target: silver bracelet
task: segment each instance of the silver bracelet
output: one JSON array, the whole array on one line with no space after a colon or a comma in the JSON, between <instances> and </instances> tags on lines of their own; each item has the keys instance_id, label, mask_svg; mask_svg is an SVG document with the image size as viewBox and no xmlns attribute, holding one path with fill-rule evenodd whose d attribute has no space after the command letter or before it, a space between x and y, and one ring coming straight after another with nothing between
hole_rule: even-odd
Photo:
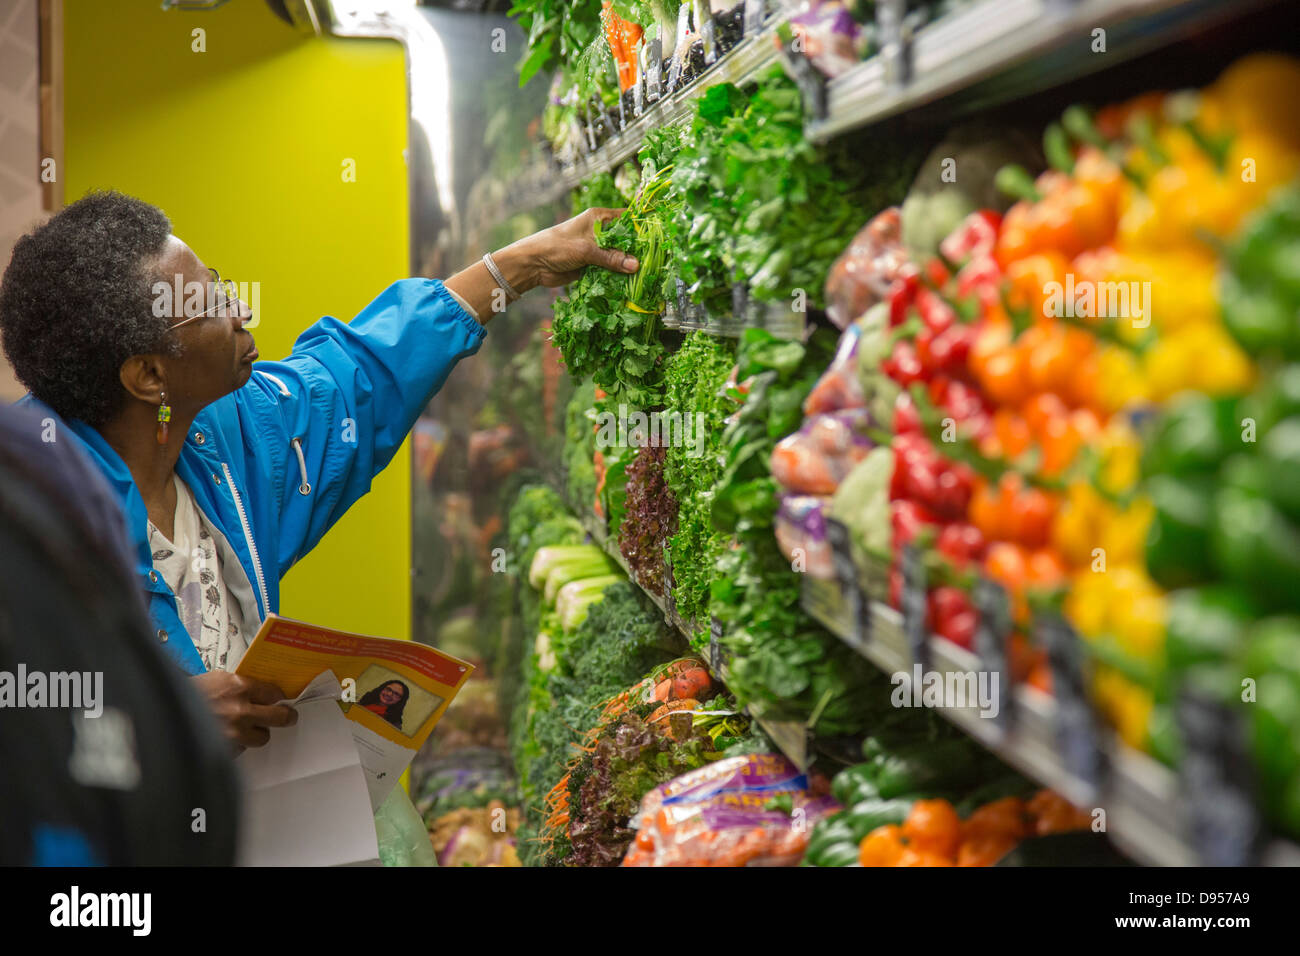
<instances>
[{"instance_id":1,"label":"silver bracelet","mask_svg":"<svg viewBox=\"0 0 1300 956\"><path fill-rule=\"evenodd\" d=\"M517 300L522 296L510 285L497 265L494 260L491 253L485 253L482 260L497 284L509 296L511 300Z\"/></svg>"}]
</instances>

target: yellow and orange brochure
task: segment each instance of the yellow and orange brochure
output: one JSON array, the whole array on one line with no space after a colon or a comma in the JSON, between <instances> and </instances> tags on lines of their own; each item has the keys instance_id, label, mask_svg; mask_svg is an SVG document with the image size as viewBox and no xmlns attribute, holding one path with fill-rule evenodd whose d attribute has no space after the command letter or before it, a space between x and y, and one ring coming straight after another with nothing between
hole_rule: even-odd
<instances>
[{"instance_id":1,"label":"yellow and orange brochure","mask_svg":"<svg viewBox=\"0 0 1300 956\"><path fill-rule=\"evenodd\" d=\"M288 700L300 703L315 696L334 696L333 690L322 694L317 690L334 682L317 680L328 671L337 679L339 705L354 724L353 732L376 806L385 797L473 671L473 665L417 642L364 636L272 615L265 620L240 662L235 673L279 685ZM304 695L310 684L313 692Z\"/></svg>"}]
</instances>

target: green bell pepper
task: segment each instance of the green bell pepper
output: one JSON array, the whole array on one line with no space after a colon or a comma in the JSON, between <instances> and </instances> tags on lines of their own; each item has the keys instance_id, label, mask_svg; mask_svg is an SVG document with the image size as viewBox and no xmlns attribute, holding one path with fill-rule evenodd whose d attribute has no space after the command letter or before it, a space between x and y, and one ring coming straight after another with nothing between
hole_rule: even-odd
<instances>
[{"instance_id":1,"label":"green bell pepper","mask_svg":"<svg viewBox=\"0 0 1300 956\"><path fill-rule=\"evenodd\" d=\"M1300 688L1283 673L1263 673L1256 678L1255 692L1256 700L1249 710L1251 741L1264 806L1275 817L1281 809L1288 783L1300 770Z\"/></svg>"},{"instance_id":2,"label":"green bell pepper","mask_svg":"<svg viewBox=\"0 0 1300 956\"><path fill-rule=\"evenodd\" d=\"M898 751L877 757L871 764L876 770L874 780L878 796L885 799L918 792L925 792L962 785L969 782L978 774L980 767L974 744L963 738L933 743L919 743Z\"/></svg>"},{"instance_id":3,"label":"green bell pepper","mask_svg":"<svg viewBox=\"0 0 1300 956\"><path fill-rule=\"evenodd\" d=\"M1147 475L1183 475L1193 472L1210 472L1217 469L1224 458L1241 445L1240 427L1236 414L1236 399L1214 398L1198 393L1187 393L1175 399L1160 417L1146 440L1142 458L1143 473Z\"/></svg>"},{"instance_id":4,"label":"green bell pepper","mask_svg":"<svg viewBox=\"0 0 1300 956\"><path fill-rule=\"evenodd\" d=\"M1250 418L1255 421L1257 440L1262 440L1281 420L1300 414L1300 363L1286 363L1271 374L1266 374L1251 395L1243 398L1239 409L1242 419Z\"/></svg>"},{"instance_id":5,"label":"green bell pepper","mask_svg":"<svg viewBox=\"0 0 1300 956\"><path fill-rule=\"evenodd\" d=\"M1260 459L1262 464L1263 480L1269 497L1288 518L1300 520L1300 415L1284 419L1269 429L1260 442Z\"/></svg>"},{"instance_id":6,"label":"green bell pepper","mask_svg":"<svg viewBox=\"0 0 1300 956\"><path fill-rule=\"evenodd\" d=\"M1246 637L1244 660L1244 671L1247 676L1256 676L1268 673L1280 673L1285 675L1300 688L1300 616L1276 616L1260 621L1252 627Z\"/></svg>"},{"instance_id":7,"label":"green bell pepper","mask_svg":"<svg viewBox=\"0 0 1300 956\"><path fill-rule=\"evenodd\" d=\"M869 798L859 802L846 811L847 818L851 826L855 840L860 841L869 833L878 827L890 824L901 824L906 818L918 796L910 795L891 799Z\"/></svg>"},{"instance_id":8,"label":"green bell pepper","mask_svg":"<svg viewBox=\"0 0 1300 956\"><path fill-rule=\"evenodd\" d=\"M1247 353L1254 355L1275 352L1288 357L1296 357L1298 343L1292 307L1272 289L1247 286L1234 275L1224 274L1220 276L1218 293L1222 306L1222 319L1225 327Z\"/></svg>"},{"instance_id":9,"label":"green bell pepper","mask_svg":"<svg viewBox=\"0 0 1300 956\"><path fill-rule=\"evenodd\" d=\"M850 767L842 771L832 780L831 791L835 800L846 807L877 795L876 770L875 765L869 762Z\"/></svg>"},{"instance_id":10,"label":"green bell pepper","mask_svg":"<svg viewBox=\"0 0 1300 956\"><path fill-rule=\"evenodd\" d=\"M849 840L829 843L819 846L815 852L810 850L805 855L805 863L812 866L823 867L842 867L851 866L859 861L859 846L857 842Z\"/></svg>"},{"instance_id":11,"label":"green bell pepper","mask_svg":"<svg viewBox=\"0 0 1300 956\"><path fill-rule=\"evenodd\" d=\"M1296 582L1300 580L1300 532L1273 503L1254 489L1230 484L1220 489L1215 496L1211 538L1211 547L1215 563L1226 579L1239 585L1257 597L1269 608L1284 609L1295 605Z\"/></svg>"},{"instance_id":12,"label":"green bell pepper","mask_svg":"<svg viewBox=\"0 0 1300 956\"><path fill-rule=\"evenodd\" d=\"M1235 588L1220 585L1176 591L1169 595L1165 647L1166 666L1171 673L1176 675L1197 664L1223 662L1233 659L1245 645L1245 635L1257 613L1257 608L1247 595Z\"/></svg>"},{"instance_id":13,"label":"green bell pepper","mask_svg":"<svg viewBox=\"0 0 1300 956\"><path fill-rule=\"evenodd\" d=\"M1146 544L1146 564L1152 579L1166 590L1189 587L1212 580L1215 575L1209 547L1215 480L1207 475L1174 476L1158 475L1146 481L1146 491L1154 506L1154 514Z\"/></svg>"}]
</instances>

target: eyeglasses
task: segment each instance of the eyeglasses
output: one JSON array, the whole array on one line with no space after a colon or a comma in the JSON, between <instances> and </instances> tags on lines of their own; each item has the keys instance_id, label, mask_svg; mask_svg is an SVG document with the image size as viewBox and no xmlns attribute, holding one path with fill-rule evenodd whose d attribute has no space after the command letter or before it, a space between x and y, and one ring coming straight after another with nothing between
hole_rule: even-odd
<instances>
[{"instance_id":1,"label":"eyeglasses","mask_svg":"<svg viewBox=\"0 0 1300 956\"><path fill-rule=\"evenodd\" d=\"M218 302L203 312L184 319L170 326L166 332L170 332L218 312L227 318L234 314L239 314L243 319L244 305L237 295L237 287L233 280L222 278L215 268L209 268ZM230 311L231 306L237 310L237 313Z\"/></svg>"}]
</instances>

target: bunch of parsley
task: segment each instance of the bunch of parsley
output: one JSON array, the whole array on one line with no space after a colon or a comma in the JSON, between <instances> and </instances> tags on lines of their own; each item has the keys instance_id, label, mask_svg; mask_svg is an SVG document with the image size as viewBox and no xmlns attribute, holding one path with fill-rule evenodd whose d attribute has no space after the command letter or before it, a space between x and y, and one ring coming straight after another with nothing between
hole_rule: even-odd
<instances>
[{"instance_id":1,"label":"bunch of parsley","mask_svg":"<svg viewBox=\"0 0 1300 956\"><path fill-rule=\"evenodd\" d=\"M723 551L726 539L713 525L711 514L712 490L721 470L720 452L726 417L736 408L736 402L726 394L724 385L736 361L733 341L696 331L687 336L679 350L669 357L665 370L665 410L682 415L682 422L690 422L694 443L668 446L664 470L665 481L678 503L677 532L669 541L676 607L683 620L698 622L696 644L707 639L709 589L716 561Z\"/></svg>"},{"instance_id":2,"label":"bunch of parsley","mask_svg":"<svg viewBox=\"0 0 1300 956\"><path fill-rule=\"evenodd\" d=\"M616 401L642 408L655 408L662 400L662 362L667 353L659 317L665 306L664 289L671 269L667 222L675 213L678 202L671 191L670 167L645 163L638 192L620 217L608 226L596 225L596 239L603 248L615 248L635 255L640 269L631 276L594 267L587 269L565 298L558 300L554 308L553 337L572 375L579 378L589 376Z\"/></svg>"}]
</instances>

